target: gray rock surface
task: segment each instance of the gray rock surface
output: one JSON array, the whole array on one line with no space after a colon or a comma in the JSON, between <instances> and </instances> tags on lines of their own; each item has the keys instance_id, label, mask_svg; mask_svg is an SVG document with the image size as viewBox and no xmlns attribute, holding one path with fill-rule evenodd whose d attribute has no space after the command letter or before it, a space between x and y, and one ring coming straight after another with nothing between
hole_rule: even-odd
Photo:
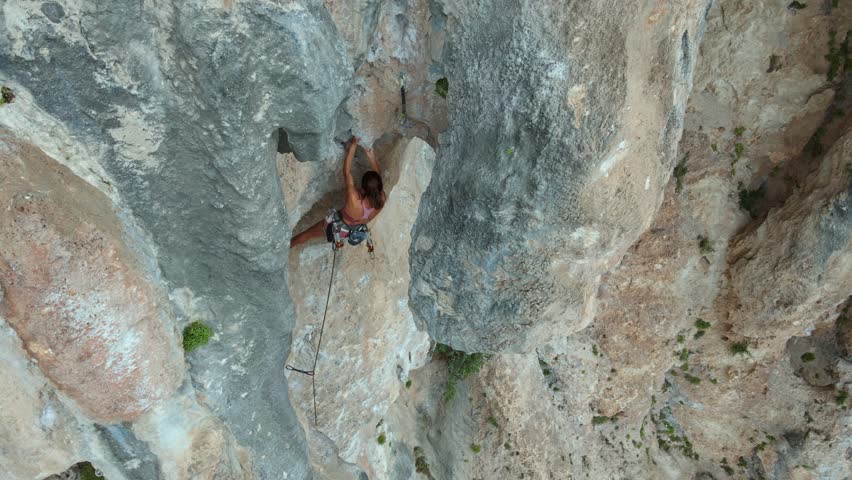
<instances>
[{"instance_id":1,"label":"gray rock surface","mask_svg":"<svg viewBox=\"0 0 852 480\"><path fill-rule=\"evenodd\" d=\"M294 319L286 287L287 219L274 166L274 134L279 126L287 130L290 146L300 159L322 159L332 152L338 111L347 94L346 83L352 67L329 15L318 2L254 3L162 2L158 3L81 1L58 8L50 3L23 1L2 4L0 71L2 82L34 101L9 104L4 109L4 126L27 139L40 133L21 118L29 107L61 123L72 138L107 173L96 186L109 192L138 221L157 254L156 260L170 288L186 290L204 312L178 310L180 317L201 313L218 334L209 347L190 356L192 380L213 412L227 423L237 442L251 450L256 478L308 478L305 440L289 405L283 369Z\"/></svg>"},{"instance_id":2,"label":"gray rock surface","mask_svg":"<svg viewBox=\"0 0 852 480\"><path fill-rule=\"evenodd\" d=\"M440 138L441 148L434 175L419 212L411 250L411 306L436 340L466 351L529 351L548 339L555 328L566 335L587 326L594 314L594 296L601 272L613 265L646 227L662 198L661 193L672 169L696 52L693 46L700 41L707 3L692 2L683 9L668 9L656 2L541 3L492 0L476 3L447 1L440 4L448 18L444 70L449 81L449 128Z\"/></svg>"},{"instance_id":3,"label":"gray rock surface","mask_svg":"<svg viewBox=\"0 0 852 480\"><path fill-rule=\"evenodd\" d=\"M480 0L78 0L67 2L16 0L0 3L0 84L14 90L15 102L0 105L0 161L15 159L14 168L0 169L0 191L15 197L0 217L27 230L0 229L0 263L0 388L0 449L0 470L14 478L41 480L88 460L111 480L404 479L569 478L706 479L713 478L846 479L850 472L849 349L850 222L848 212L852 73L842 70L844 33L852 27L852 8L842 2L749 2L741 0L536 1ZM372 260L362 248L342 252L317 378L319 421L315 426L309 377L284 374L285 361L305 366L314 356L328 273L327 244L288 251L287 240L341 200L340 142L352 132L377 149L387 168L388 206L372 224L379 248ZM90 347L89 336L73 334L74 319L20 306L48 291L43 285L88 297L153 292L133 317L111 302L102 308L154 346L132 349L165 386L155 395L133 394L136 383L97 365L116 366L117 355ZM483 368L458 384L454 402L443 398L450 365L429 351L435 340L466 351L495 351ZM107 267L134 265L133 282L101 281L95 274L43 275L52 257L90 273L105 258ZM181 329L195 319L214 327L209 345L182 356ZM36 204L20 188L51 200L41 218L26 209ZM22 182L17 171L33 171L36 156L51 168ZM740 205L740 194L763 192L749 209ZM443 77L450 83L446 99L434 87ZM75 241L83 232L101 243Z\"/></svg>"}]
</instances>

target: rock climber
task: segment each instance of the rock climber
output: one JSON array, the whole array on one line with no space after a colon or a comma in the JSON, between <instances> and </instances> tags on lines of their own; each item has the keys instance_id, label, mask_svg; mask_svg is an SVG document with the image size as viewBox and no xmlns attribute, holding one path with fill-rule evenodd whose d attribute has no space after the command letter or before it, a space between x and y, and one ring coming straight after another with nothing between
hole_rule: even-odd
<instances>
[{"instance_id":1,"label":"rock climber","mask_svg":"<svg viewBox=\"0 0 852 480\"><path fill-rule=\"evenodd\" d=\"M344 161L343 172L346 189L346 204L339 212L344 222L349 225L361 225L367 223L378 215L386 202L386 195L383 191L383 187L380 167L376 159L373 149L367 147L365 151L372 170L368 171L362 176L360 189L356 187L351 171L352 164L357 146L360 140L357 136L353 136L349 142ZM331 242L331 225L327 217L291 239L290 246L292 248L307 242L311 239L325 237Z\"/></svg>"}]
</instances>

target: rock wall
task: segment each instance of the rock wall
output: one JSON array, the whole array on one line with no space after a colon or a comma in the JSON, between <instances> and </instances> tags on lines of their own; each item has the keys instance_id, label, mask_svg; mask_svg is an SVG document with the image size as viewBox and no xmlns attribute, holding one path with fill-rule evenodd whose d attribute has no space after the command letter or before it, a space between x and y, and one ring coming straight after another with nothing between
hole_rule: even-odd
<instances>
[{"instance_id":1,"label":"rock wall","mask_svg":"<svg viewBox=\"0 0 852 480\"><path fill-rule=\"evenodd\" d=\"M657 2L489 2L442 2L442 10L448 17L444 69L449 80L449 127L443 135L434 179L424 198L412 244L412 307L435 339L466 351L530 351L549 340L555 328L567 335L585 328L595 315L594 299L601 273L612 267L650 222L673 166L697 49L708 3L687 1L664 5Z\"/></svg>"},{"instance_id":2,"label":"rock wall","mask_svg":"<svg viewBox=\"0 0 852 480\"><path fill-rule=\"evenodd\" d=\"M852 12L846 2L640 1L548 1L362 0L42 2L22 0L0 4L0 83L15 95L0 108L0 387L11 394L0 396L0 470L14 478L42 480L89 460L110 479L713 478L848 478L850 362L850 147L847 41ZM285 363L308 368L315 358L333 256L322 242L287 252L287 239L342 203L341 142L354 133L379 153L389 203L372 225L377 254L349 247L338 253L316 378L284 370ZM491 352L482 369L459 382L453 401L444 399L448 377L464 369L431 350L435 341L466 352ZM180 351L181 328L197 319L213 327L211 343L190 353ZM356 176L367 167L359 150Z\"/></svg>"}]
</instances>

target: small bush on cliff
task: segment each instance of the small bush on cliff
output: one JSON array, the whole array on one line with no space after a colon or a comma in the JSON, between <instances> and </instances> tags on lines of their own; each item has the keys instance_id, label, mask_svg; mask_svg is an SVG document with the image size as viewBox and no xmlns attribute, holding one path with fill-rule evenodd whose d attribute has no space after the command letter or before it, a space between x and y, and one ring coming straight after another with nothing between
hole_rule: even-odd
<instances>
[{"instance_id":1,"label":"small bush on cliff","mask_svg":"<svg viewBox=\"0 0 852 480\"><path fill-rule=\"evenodd\" d=\"M14 102L15 97L14 93L10 88L6 86L2 86L0 89L0 105Z\"/></svg>"},{"instance_id":2,"label":"small bush on cliff","mask_svg":"<svg viewBox=\"0 0 852 480\"><path fill-rule=\"evenodd\" d=\"M758 208L758 203L765 197L765 191L762 185L759 189L753 190L741 189L739 192L739 204L740 208L746 211L754 218L757 216Z\"/></svg>"},{"instance_id":3,"label":"small bush on cliff","mask_svg":"<svg viewBox=\"0 0 852 480\"><path fill-rule=\"evenodd\" d=\"M436 94L442 97L442 98L446 98L448 93L448 78L442 78L437 80L435 84L435 88Z\"/></svg>"},{"instance_id":4,"label":"small bush on cliff","mask_svg":"<svg viewBox=\"0 0 852 480\"><path fill-rule=\"evenodd\" d=\"M183 346L186 352L190 352L208 343L213 332L211 328L200 321L196 320L186 327L183 331Z\"/></svg>"},{"instance_id":5,"label":"small bush on cliff","mask_svg":"<svg viewBox=\"0 0 852 480\"><path fill-rule=\"evenodd\" d=\"M444 357L448 364L448 376L447 385L443 397L446 403L452 401L455 397L456 393L457 383L478 372L484 363L488 358L488 354L478 353L474 353L468 354L461 351L457 351L446 345L438 343L435 348L434 352Z\"/></svg>"},{"instance_id":6,"label":"small bush on cliff","mask_svg":"<svg viewBox=\"0 0 852 480\"><path fill-rule=\"evenodd\" d=\"M91 463L87 462L84 462L78 465L79 476L80 480L103 480L103 477L98 476L97 471Z\"/></svg>"},{"instance_id":7,"label":"small bush on cliff","mask_svg":"<svg viewBox=\"0 0 852 480\"><path fill-rule=\"evenodd\" d=\"M418 446L414 447L415 462L416 472L428 476L426 477L431 477L431 472L426 458L422 448Z\"/></svg>"},{"instance_id":8,"label":"small bush on cliff","mask_svg":"<svg viewBox=\"0 0 852 480\"><path fill-rule=\"evenodd\" d=\"M702 254L709 254L715 252L714 246L712 241L706 237L699 235L698 237L699 245L699 249Z\"/></svg>"},{"instance_id":9,"label":"small bush on cliff","mask_svg":"<svg viewBox=\"0 0 852 480\"><path fill-rule=\"evenodd\" d=\"M689 151L683 158L676 166L674 170L673 175L676 181L676 185L675 189L678 193L682 191L683 187L683 177L687 174L688 170L686 163L689 157Z\"/></svg>"}]
</instances>

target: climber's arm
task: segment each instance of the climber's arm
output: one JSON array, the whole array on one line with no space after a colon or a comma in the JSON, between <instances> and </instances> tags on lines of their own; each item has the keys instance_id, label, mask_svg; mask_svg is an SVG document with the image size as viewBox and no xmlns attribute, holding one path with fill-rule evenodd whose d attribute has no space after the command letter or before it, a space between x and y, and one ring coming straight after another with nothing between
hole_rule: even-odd
<instances>
[{"instance_id":1,"label":"climber's arm","mask_svg":"<svg viewBox=\"0 0 852 480\"><path fill-rule=\"evenodd\" d=\"M370 165L371 169L381 175L381 169L379 164L376 158L374 150L371 148L367 148L365 151L367 155Z\"/></svg>"},{"instance_id":2,"label":"climber's arm","mask_svg":"<svg viewBox=\"0 0 852 480\"><path fill-rule=\"evenodd\" d=\"M352 164L355 154L359 138L353 136L348 145L343 167L343 172L346 189L348 194L355 192L355 183L351 171Z\"/></svg>"}]
</instances>

